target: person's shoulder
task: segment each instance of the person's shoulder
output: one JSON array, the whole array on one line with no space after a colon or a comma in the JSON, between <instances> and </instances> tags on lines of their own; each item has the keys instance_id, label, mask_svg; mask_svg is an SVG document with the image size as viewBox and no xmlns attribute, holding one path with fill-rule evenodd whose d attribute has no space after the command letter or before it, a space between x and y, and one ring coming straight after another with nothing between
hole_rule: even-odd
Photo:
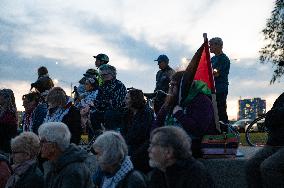
<instances>
[{"instance_id":1,"label":"person's shoulder","mask_svg":"<svg viewBox=\"0 0 284 188\"><path fill-rule=\"evenodd\" d=\"M231 63L230 62L230 60L226 54L222 53L220 56L220 60L221 59L225 62Z\"/></svg>"},{"instance_id":2,"label":"person's shoulder","mask_svg":"<svg viewBox=\"0 0 284 188\"><path fill-rule=\"evenodd\" d=\"M129 173L125 178L125 183L122 183L126 186L125 187L131 188L133 187L138 188L142 188L147 187L147 177L142 173L136 170L134 170L130 172ZM123 185L122 187L124 187Z\"/></svg>"}]
</instances>

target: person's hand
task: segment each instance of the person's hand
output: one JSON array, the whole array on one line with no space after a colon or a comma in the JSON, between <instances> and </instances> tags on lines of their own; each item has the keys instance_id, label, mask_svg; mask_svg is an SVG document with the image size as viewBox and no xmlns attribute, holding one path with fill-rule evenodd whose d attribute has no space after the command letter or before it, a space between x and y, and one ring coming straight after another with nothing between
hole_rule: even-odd
<instances>
[{"instance_id":1,"label":"person's hand","mask_svg":"<svg viewBox=\"0 0 284 188\"><path fill-rule=\"evenodd\" d=\"M175 114L177 111L182 110L182 109L183 108L178 105L176 105L173 110L173 114Z\"/></svg>"},{"instance_id":2,"label":"person's hand","mask_svg":"<svg viewBox=\"0 0 284 188\"><path fill-rule=\"evenodd\" d=\"M213 69L213 75L216 77L218 77L220 74L219 70L217 69Z\"/></svg>"}]
</instances>

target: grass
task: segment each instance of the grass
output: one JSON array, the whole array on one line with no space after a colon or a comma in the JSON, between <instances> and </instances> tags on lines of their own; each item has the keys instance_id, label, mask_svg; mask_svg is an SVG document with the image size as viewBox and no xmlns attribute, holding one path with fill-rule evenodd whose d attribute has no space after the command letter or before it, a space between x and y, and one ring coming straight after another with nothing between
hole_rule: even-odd
<instances>
[{"instance_id":1,"label":"grass","mask_svg":"<svg viewBox=\"0 0 284 188\"><path fill-rule=\"evenodd\" d=\"M262 132L259 132L255 133L251 133L251 140L255 143L259 143L261 145L265 144L267 139L267 134ZM247 146L248 146L248 143L246 142L245 133L240 133L240 145Z\"/></svg>"}]
</instances>

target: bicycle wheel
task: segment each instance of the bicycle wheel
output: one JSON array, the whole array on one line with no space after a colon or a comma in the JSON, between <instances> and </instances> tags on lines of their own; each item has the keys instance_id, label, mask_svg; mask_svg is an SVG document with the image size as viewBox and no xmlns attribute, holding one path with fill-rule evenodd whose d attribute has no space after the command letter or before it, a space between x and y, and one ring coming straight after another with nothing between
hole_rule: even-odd
<instances>
[{"instance_id":1,"label":"bicycle wheel","mask_svg":"<svg viewBox=\"0 0 284 188\"><path fill-rule=\"evenodd\" d=\"M262 146L266 144L268 136L268 133L266 128L264 125L265 118L265 114L263 114L256 118L253 122L248 125L246 129L245 136L247 143L251 146Z\"/></svg>"}]
</instances>

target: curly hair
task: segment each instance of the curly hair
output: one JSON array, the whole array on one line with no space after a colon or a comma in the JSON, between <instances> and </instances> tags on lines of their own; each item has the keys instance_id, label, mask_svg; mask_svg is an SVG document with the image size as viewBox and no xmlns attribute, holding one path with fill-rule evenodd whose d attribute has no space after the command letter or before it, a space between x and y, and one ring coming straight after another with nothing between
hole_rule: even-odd
<instances>
[{"instance_id":1,"label":"curly hair","mask_svg":"<svg viewBox=\"0 0 284 188\"><path fill-rule=\"evenodd\" d=\"M132 89L128 91L128 92L130 96L131 101L130 103L130 107L135 108L133 109L137 109L139 110L144 108L146 104L146 102L144 98L144 94L143 94L142 90L136 89Z\"/></svg>"},{"instance_id":2,"label":"curly hair","mask_svg":"<svg viewBox=\"0 0 284 188\"><path fill-rule=\"evenodd\" d=\"M39 138L35 133L31 132L24 132L19 135L11 140L11 147L12 151L17 152L21 151L22 152L28 153L30 155L31 159L35 159L38 155L40 151L40 142Z\"/></svg>"},{"instance_id":3,"label":"curly hair","mask_svg":"<svg viewBox=\"0 0 284 188\"><path fill-rule=\"evenodd\" d=\"M60 87L55 87L51 89L48 94L46 99L48 103L50 103L54 105L54 106L58 106L63 107L66 105L66 94L64 90Z\"/></svg>"},{"instance_id":4,"label":"curly hair","mask_svg":"<svg viewBox=\"0 0 284 188\"><path fill-rule=\"evenodd\" d=\"M0 115L1 117L1 113L5 111L10 111L15 113L15 115L17 110L16 108L15 99L13 91L10 89L1 89L0 92L0 97L1 95L4 99L4 103L1 106L0 111Z\"/></svg>"},{"instance_id":5,"label":"curly hair","mask_svg":"<svg viewBox=\"0 0 284 188\"><path fill-rule=\"evenodd\" d=\"M31 92L22 96L22 97L23 102L24 100L31 101L35 101L37 104L40 100L40 98L41 96L39 92L32 91L34 92Z\"/></svg>"}]
</instances>

